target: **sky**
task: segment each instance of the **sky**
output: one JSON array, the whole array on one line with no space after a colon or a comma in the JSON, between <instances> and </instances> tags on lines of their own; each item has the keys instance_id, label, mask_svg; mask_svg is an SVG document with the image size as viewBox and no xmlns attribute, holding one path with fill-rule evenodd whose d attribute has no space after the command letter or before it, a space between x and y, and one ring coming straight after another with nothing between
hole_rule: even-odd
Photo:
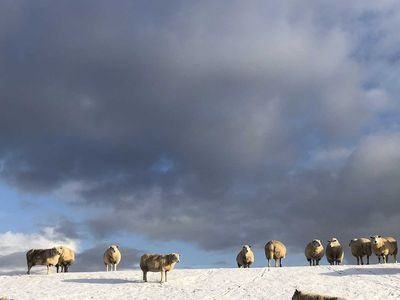
<instances>
[{"instance_id":1,"label":"sky","mask_svg":"<svg viewBox=\"0 0 400 300\"><path fill-rule=\"evenodd\" d=\"M236 255L244 244L251 244L256 254L255 266L266 266L263 247L271 238L283 241L288 247L287 265L306 265L302 250L314 237L325 241L336 236L348 250L349 239L377 234L398 236L400 211L400 102L398 98L400 90L400 3L396 1L192 1L105 1L101 0L59 1L4 0L0 2L0 197L0 267L4 271L25 266L24 253L31 248L44 248L60 244L69 245L78 251L78 263L70 271L103 270L102 255L108 244L119 244L123 253L121 268L136 268L141 254L147 252L179 252L182 256L181 268L234 267ZM355 260L347 255L349 264Z\"/></svg>"}]
</instances>

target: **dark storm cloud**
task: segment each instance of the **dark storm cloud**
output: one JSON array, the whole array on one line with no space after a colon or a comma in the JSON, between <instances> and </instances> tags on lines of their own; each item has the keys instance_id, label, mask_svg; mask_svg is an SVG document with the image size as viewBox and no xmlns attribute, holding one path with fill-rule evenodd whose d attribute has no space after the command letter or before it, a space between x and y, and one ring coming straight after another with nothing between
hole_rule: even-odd
<instances>
[{"instance_id":1,"label":"dark storm cloud","mask_svg":"<svg viewBox=\"0 0 400 300\"><path fill-rule=\"evenodd\" d=\"M354 56L357 46L349 33L330 18L321 23L318 4L311 1L304 7L291 3L197 2L120 1L112 4L107 1L43 1L34 3L27 1L1 2L0 19L5 25L0 28L0 92L1 178L23 190L44 193L57 190L70 183L76 184L77 200L72 203L84 210L90 207L106 207L114 218L88 217L87 224L93 235L103 237L115 231L141 233L155 239L189 241L208 249L221 249L244 243L261 246L269 238L283 239L292 247L302 247L306 239L336 235L347 239L354 235L368 235L373 229L393 233L395 228L390 221L400 213L393 200L400 194L397 187L399 176L395 169L385 169L371 180L367 177L377 169L369 168L374 150L392 142L392 134L363 139L366 129L379 122L379 118L366 101L366 91L362 90L365 68ZM369 9L379 12L384 8L358 4L350 7L346 25ZM384 164L397 166L398 161L393 158ZM74 238L76 230L62 233ZM344 6L337 4L337 16Z\"/></svg>"}]
</instances>

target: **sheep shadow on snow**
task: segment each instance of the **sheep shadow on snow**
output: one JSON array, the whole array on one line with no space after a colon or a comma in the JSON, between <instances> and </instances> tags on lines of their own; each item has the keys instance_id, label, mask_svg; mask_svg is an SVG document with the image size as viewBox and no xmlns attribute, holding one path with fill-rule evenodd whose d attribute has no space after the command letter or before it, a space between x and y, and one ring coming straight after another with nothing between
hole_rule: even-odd
<instances>
[{"instance_id":1,"label":"sheep shadow on snow","mask_svg":"<svg viewBox=\"0 0 400 300\"><path fill-rule=\"evenodd\" d=\"M375 276L384 275L393 275L400 274L400 268L375 268L371 269L367 268L352 268L344 270L339 270L326 273L322 273L321 275L333 276L337 276L339 277L343 276L362 275L377 275Z\"/></svg>"},{"instance_id":2,"label":"sheep shadow on snow","mask_svg":"<svg viewBox=\"0 0 400 300\"><path fill-rule=\"evenodd\" d=\"M94 279L88 278L85 278L81 279L67 279L63 280L63 282L72 283L81 283L88 284L86 283L93 284L116 284L135 283L141 283L144 281L140 280L130 280L122 279L102 278L92 278Z\"/></svg>"}]
</instances>

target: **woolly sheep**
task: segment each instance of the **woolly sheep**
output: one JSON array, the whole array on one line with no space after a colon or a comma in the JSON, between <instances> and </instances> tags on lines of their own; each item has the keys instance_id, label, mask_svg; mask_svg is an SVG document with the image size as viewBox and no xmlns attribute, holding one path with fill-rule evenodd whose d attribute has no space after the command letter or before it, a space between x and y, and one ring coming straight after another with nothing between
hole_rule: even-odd
<instances>
[{"instance_id":1,"label":"woolly sheep","mask_svg":"<svg viewBox=\"0 0 400 300\"><path fill-rule=\"evenodd\" d=\"M30 271L33 266L38 265L43 265L47 266L47 274L51 273L50 272L50 266L54 266L58 263L60 256L60 255L59 251L55 248L50 248L52 249L30 249L26 254L27 263L28 269L27 274L30 274Z\"/></svg>"},{"instance_id":2,"label":"woolly sheep","mask_svg":"<svg viewBox=\"0 0 400 300\"><path fill-rule=\"evenodd\" d=\"M344 252L342 247L340 243L337 239L338 238L332 238L332 239L328 241L328 244L326 248L326 257L328 262L332 265L338 265L342 263L344 258Z\"/></svg>"},{"instance_id":3,"label":"woolly sheep","mask_svg":"<svg viewBox=\"0 0 400 300\"><path fill-rule=\"evenodd\" d=\"M376 236L371 236L371 247L374 254L378 256L378 260L380 264L381 260L381 256L382 258L382 262L387 264L389 255L393 255L395 263L397 263L397 257L396 259L398 248L396 239L392 237L383 237L379 235L374 235Z\"/></svg>"},{"instance_id":4,"label":"woolly sheep","mask_svg":"<svg viewBox=\"0 0 400 300\"><path fill-rule=\"evenodd\" d=\"M249 268L254 261L254 254L251 249L251 246L247 245L243 245L242 249L238 254L236 258L237 263L238 267Z\"/></svg>"},{"instance_id":5,"label":"woolly sheep","mask_svg":"<svg viewBox=\"0 0 400 300\"><path fill-rule=\"evenodd\" d=\"M61 246L57 247L57 249L60 253L60 257L58 262L56 266L57 272L58 273L59 272L59 268L61 269L60 271L63 272L68 272L69 266L75 262L75 252L71 249L65 246Z\"/></svg>"},{"instance_id":6,"label":"woolly sheep","mask_svg":"<svg viewBox=\"0 0 400 300\"><path fill-rule=\"evenodd\" d=\"M106 267L106 270L108 273L109 269L109 265L110 267L110 271L116 271L117 269L117 265L120 263L121 259L121 254L119 250L119 246L117 245L110 245L106 250L103 257L103 260Z\"/></svg>"},{"instance_id":7,"label":"woolly sheep","mask_svg":"<svg viewBox=\"0 0 400 300\"><path fill-rule=\"evenodd\" d=\"M313 293L307 293L296 289L292 297L292 300L346 300L345 298L328 296L321 295Z\"/></svg>"},{"instance_id":8,"label":"woolly sheep","mask_svg":"<svg viewBox=\"0 0 400 300\"><path fill-rule=\"evenodd\" d=\"M316 239L314 239L314 240L307 244L307 245L305 249L305 254L306 258L310 265L311 266L319 265L319 262L324 255L324 248L320 240Z\"/></svg>"},{"instance_id":9,"label":"woolly sheep","mask_svg":"<svg viewBox=\"0 0 400 300\"><path fill-rule=\"evenodd\" d=\"M357 260L357 264L359 265L361 261L361 265L363 265L364 264L363 259L364 256L367 256L367 264L369 264L369 259L372 253L371 246L371 242L369 239L365 238L355 238L350 241L349 245L351 249L352 254Z\"/></svg>"},{"instance_id":10,"label":"woolly sheep","mask_svg":"<svg viewBox=\"0 0 400 300\"><path fill-rule=\"evenodd\" d=\"M268 267L270 267L270 260L274 259L275 261L275 267L277 267L279 261L279 266L282 267L282 259L286 257L287 250L284 244L281 242L277 240L270 240L265 246L265 253L268 263Z\"/></svg>"},{"instance_id":11,"label":"woolly sheep","mask_svg":"<svg viewBox=\"0 0 400 300\"><path fill-rule=\"evenodd\" d=\"M140 267L143 272L143 280L147 283L147 272L161 272L161 283L167 282L167 272L172 271L176 263L180 262L180 255L176 253L172 253L167 255L155 254L145 254L141 256L140 263Z\"/></svg>"}]
</instances>

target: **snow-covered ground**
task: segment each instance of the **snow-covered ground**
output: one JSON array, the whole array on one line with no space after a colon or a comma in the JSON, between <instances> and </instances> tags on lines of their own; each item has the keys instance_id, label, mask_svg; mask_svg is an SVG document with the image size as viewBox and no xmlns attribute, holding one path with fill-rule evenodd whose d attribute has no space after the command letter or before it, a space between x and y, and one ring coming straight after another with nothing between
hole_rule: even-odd
<instances>
[{"instance_id":1,"label":"snow-covered ground","mask_svg":"<svg viewBox=\"0 0 400 300\"><path fill-rule=\"evenodd\" d=\"M26 299L124 299L290 299L295 288L329 295L340 296L350 299L400 299L400 264L389 264L385 265L353 266L286 267L280 268L228 269L177 269L169 274L169 281L164 284L159 284L160 273L149 273L149 283L142 282L140 270L127 271L82 273L76 272L46 275L42 274L0 276L0 296L7 296L15 300Z\"/></svg>"}]
</instances>

